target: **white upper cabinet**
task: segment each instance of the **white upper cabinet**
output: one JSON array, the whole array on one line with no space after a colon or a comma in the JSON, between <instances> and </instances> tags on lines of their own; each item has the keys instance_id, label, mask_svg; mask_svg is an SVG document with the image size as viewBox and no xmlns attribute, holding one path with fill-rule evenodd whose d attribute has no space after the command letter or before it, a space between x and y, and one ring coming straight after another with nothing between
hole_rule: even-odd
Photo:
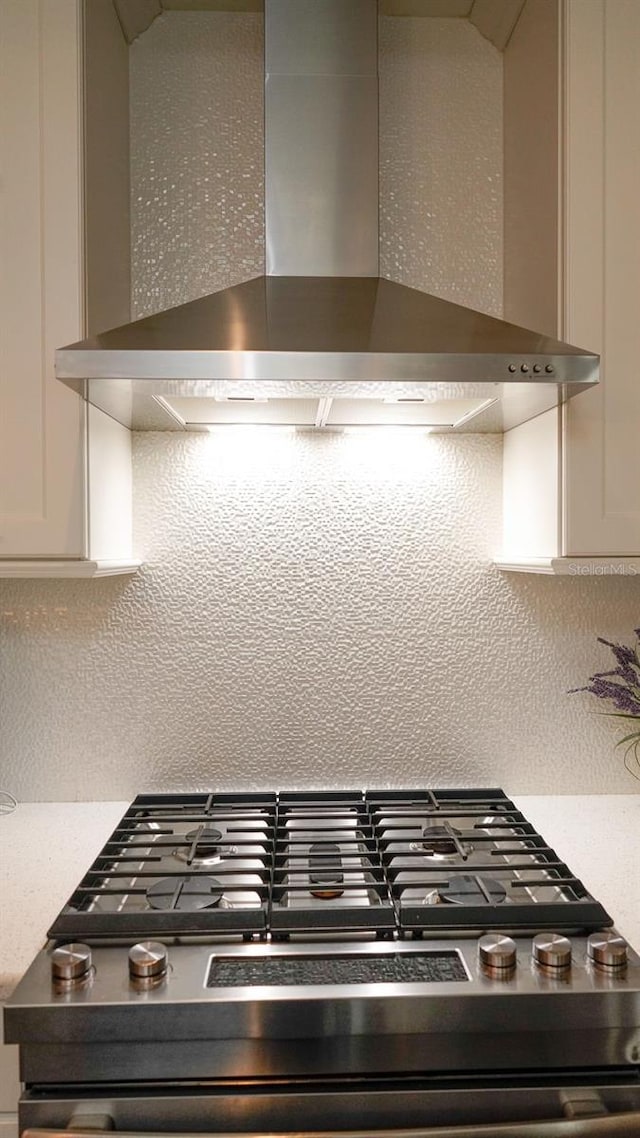
<instances>
[{"instance_id":1,"label":"white upper cabinet","mask_svg":"<svg viewBox=\"0 0 640 1138\"><path fill-rule=\"evenodd\" d=\"M566 97L565 120L565 165L566 169L564 314L566 337L601 352L601 386L566 405L564 428L564 483L563 552L567 555L640 555L640 5L637 0L568 0L566 10L565 51Z\"/></svg>"},{"instance_id":2,"label":"white upper cabinet","mask_svg":"<svg viewBox=\"0 0 640 1138\"><path fill-rule=\"evenodd\" d=\"M128 432L86 405L53 377L54 349L84 336L86 323L84 110L84 12L79 0L0 0L0 576L89 576L133 570L138 563L132 560L130 442ZM106 482L112 485L107 505L103 489ZM104 0L91 0L98 10Z\"/></svg>"},{"instance_id":3,"label":"white upper cabinet","mask_svg":"<svg viewBox=\"0 0 640 1138\"><path fill-rule=\"evenodd\" d=\"M640 340L640 3L630 0L528 0L505 55L505 316L602 354L599 388L578 396L561 408L506 434L504 446L504 548L497 564L516 569L577 573L593 560L593 572L640 572L640 385L638 378Z\"/></svg>"}]
</instances>

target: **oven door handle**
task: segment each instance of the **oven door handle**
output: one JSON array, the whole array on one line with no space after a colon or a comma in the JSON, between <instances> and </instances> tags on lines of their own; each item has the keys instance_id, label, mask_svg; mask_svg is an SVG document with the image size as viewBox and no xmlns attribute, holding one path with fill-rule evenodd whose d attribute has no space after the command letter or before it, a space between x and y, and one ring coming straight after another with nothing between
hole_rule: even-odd
<instances>
[{"instance_id":1,"label":"oven door handle","mask_svg":"<svg viewBox=\"0 0 640 1138\"><path fill-rule=\"evenodd\" d=\"M268 1138L637 1138L640 1134L640 1111L588 1117L520 1122L460 1125L411 1129L303 1131L274 1133L269 1131ZM29 1128L22 1132L22 1138L93 1138L101 1134L113 1133L119 1138L267 1138L266 1132L214 1132L210 1134L183 1132L165 1132L160 1130L130 1131L111 1131L103 1125L95 1128L76 1128L72 1126L67 1129Z\"/></svg>"}]
</instances>

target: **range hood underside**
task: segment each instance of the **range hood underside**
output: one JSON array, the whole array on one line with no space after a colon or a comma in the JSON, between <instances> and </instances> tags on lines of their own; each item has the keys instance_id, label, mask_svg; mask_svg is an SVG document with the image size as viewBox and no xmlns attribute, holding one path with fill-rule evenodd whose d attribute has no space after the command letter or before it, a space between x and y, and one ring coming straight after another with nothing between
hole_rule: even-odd
<instances>
[{"instance_id":1,"label":"range hood underside","mask_svg":"<svg viewBox=\"0 0 640 1138\"><path fill-rule=\"evenodd\" d=\"M311 394L308 382L270 384L271 391L256 396L256 383L233 383L233 395L226 381L96 379L65 381L92 404L131 430L200 431L215 427L238 425L284 426L325 430L362 427L390 426L473 433L502 433L555 407L591 384L512 383L408 385L403 390L392 384L393 394L379 391L361 396L357 393L343 394ZM329 384L313 384L328 393L333 387ZM369 393L375 384L364 385Z\"/></svg>"},{"instance_id":2,"label":"range hood underside","mask_svg":"<svg viewBox=\"0 0 640 1138\"><path fill-rule=\"evenodd\" d=\"M317 428L385 424L498 432L524 422L597 382L598 356L379 277L306 277L268 276L257 278L59 350L56 354L56 375L95 405L131 429L200 429L208 423L284 423Z\"/></svg>"}]
</instances>

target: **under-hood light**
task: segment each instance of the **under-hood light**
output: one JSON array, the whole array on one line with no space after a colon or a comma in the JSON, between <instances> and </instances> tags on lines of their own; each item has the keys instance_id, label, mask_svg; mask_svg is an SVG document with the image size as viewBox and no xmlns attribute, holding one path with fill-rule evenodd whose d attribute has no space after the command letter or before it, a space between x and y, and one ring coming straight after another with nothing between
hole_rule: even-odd
<instances>
[{"instance_id":1,"label":"under-hood light","mask_svg":"<svg viewBox=\"0 0 640 1138\"><path fill-rule=\"evenodd\" d=\"M370 425L350 426L340 429L343 435L351 437L368 437L382 439L396 438L398 440L428 435L447 428L423 426L399 426L391 424L384 424Z\"/></svg>"},{"instance_id":2,"label":"under-hood light","mask_svg":"<svg viewBox=\"0 0 640 1138\"><path fill-rule=\"evenodd\" d=\"M291 425L273 424L240 424L236 423L222 424L213 423L205 425L199 425L197 429L213 435L218 434L228 437L236 433L240 437L257 436L261 435L263 431L270 434L277 434L290 435L296 432L299 428Z\"/></svg>"},{"instance_id":3,"label":"under-hood light","mask_svg":"<svg viewBox=\"0 0 640 1138\"><path fill-rule=\"evenodd\" d=\"M386 404L409 404L413 403L422 404L427 401L421 396L401 396L399 397L385 397L382 401Z\"/></svg>"},{"instance_id":4,"label":"under-hood light","mask_svg":"<svg viewBox=\"0 0 640 1138\"><path fill-rule=\"evenodd\" d=\"M446 430L458 428L484 412L496 402L496 398L466 398L430 400L423 398L363 398L357 399L324 397L300 399L292 398L233 398L182 396L169 398L156 395L156 401L183 429L197 431L236 425L248 425L264 427L283 426L321 430L370 427L396 427L405 430Z\"/></svg>"},{"instance_id":5,"label":"under-hood light","mask_svg":"<svg viewBox=\"0 0 640 1138\"><path fill-rule=\"evenodd\" d=\"M233 396L232 394L227 396L216 396L215 398L217 402L241 403L265 403L267 402L266 398L259 398L255 396L239 395Z\"/></svg>"}]
</instances>

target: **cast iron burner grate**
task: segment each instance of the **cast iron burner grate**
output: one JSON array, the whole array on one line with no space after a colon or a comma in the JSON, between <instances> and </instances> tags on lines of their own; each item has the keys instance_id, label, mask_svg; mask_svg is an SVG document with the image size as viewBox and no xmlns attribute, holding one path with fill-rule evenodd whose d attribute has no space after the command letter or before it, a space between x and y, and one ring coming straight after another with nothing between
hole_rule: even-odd
<instances>
[{"instance_id":1,"label":"cast iron burner grate","mask_svg":"<svg viewBox=\"0 0 640 1138\"><path fill-rule=\"evenodd\" d=\"M54 939L163 936L209 936L215 934L265 935L267 931L267 907L273 870L273 850L277 798L275 794L208 794L180 795L138 795L55 922L49 933Z\"/></svg>"},{"instance_id":2,"label":"cast iron burner grate","mask_svg":"<svg viewBox=\"0 0 640 1138\"><path fill-rule=\"evenodd\" d=\"M222 935L284 938L298 934L440 935L449 931L472 934L496 927L506 931L595 930L612 924L610 917L499 788L479 789L192 794L138 796L50 929L53 940L189 936L209 938Z\"/></svg>"},{"instance_id":3,"label":"cast iron burner grate","mask_svg":"<svg viewBox=\"0 0 640 1138\"><path fill-rule=\"evenodd\" d=\"M613 924L611 918L500 789L483 790L407 791L367 791L366 797L385 873L401 929L418 935L440 931L486 931L497 925L503 930L536 932L545 929L572 931L595 929ZM429 848L428 834L435 825L458 847L458 857L452 857L450 847L445 861L441 849Z\"/></svg>"},{"instance_id":4,"label":"cast iron burner grate","mask_svg":"<svg viewBox=\"0 0 640 1138\"><path fill-rule=\"evenodd\" d=\"M269 913L269 925L274 934L322 931L368 931L390 935L396 927L396 914L390 896L366 800L361 792L281 792L278 797L274 854L274 874Z\"/></svg>"}]
</instances>

